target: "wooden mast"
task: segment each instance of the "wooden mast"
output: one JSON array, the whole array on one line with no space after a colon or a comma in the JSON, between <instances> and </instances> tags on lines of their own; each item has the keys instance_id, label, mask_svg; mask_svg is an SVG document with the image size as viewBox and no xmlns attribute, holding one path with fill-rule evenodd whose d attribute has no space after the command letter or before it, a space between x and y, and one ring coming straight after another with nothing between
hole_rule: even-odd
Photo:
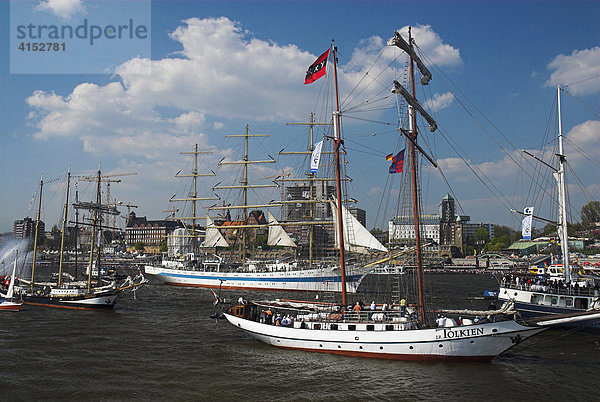
<instances>
[{"instance_id":1,"label":"wooden mast","mask_svg":"<svg viewBox=\"0 0 600 402\"><path fill-rule=\"evenodd\" d=\"M59 266L58 287L62 286L62 272L64 253L64 240L66 228L68 209L69 198L70 182L71 175L70 172L70 167L67 174L67 181L66 196L64 208L63 217L61 237L61 244L59 262Z\"/></svg>"},{"instance_id":2,"label":"wooden mast","mask_svg":"<svg viewBox=\"0 0 600 402\"><path fill-rule=\"evenodd\" d=\"M334 146L336 170L336 190L337 204L339 243L340 251L340 266L342 298L342 304L345 308L347 304L346 278L345 267L343 225L341 186L341 171L340 153L339 149L343 142L340 131L341 125L341 118L339 104L338 83L336 61L336 48L332 39L332 55L334 71L336 109L333 114L334 128Z\"/></svg>"},{"instance_id":3,"label":"wooden mast","mask_svg":"<svg viewBox=\"0 0 600 402\"><path fill-rule=\"evenodd\" d=\"M423 287L423 279L422 256L420 233L420 227L419 194L415 145L418 135L418 131L416 121L416 114L413 107L409 105L409 117L410 125L409 132L411 136L411 140L409 146L411 165L411 170L413 209L415 232L417 266L418 286L419 308L419 320L422 326L425 324L424 292ZM410 54L410 72L412 96L416 99L413 56ZM411 34L411 26L408 30L409 36L409 46L413 50L413 42Z\"/></svg>"},{"instance_id":4,"label":"wooden mast","mask_svg":"<svg viewBox=\"0 0 600 402\"><path fill-rule=\"evenodd\" d=\"M43 177L43 174L42 174L40 182L39 202L38 207L36 219L36 224L34 241L33 256L32 269L31 278L31 282L30 286L31 292L33 292L34 284L36 260L37 247L39 232L39 225L41 212L42 202Z\"/></svg>"}]
</instances>

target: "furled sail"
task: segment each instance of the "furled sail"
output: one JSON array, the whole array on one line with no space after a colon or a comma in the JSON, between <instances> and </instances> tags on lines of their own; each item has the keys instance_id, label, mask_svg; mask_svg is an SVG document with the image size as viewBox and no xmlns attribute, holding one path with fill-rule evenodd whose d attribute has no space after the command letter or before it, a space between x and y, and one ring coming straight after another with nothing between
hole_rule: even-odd
<instances>
[{"instance_id":1,"label":"furled sail","mask_svg":"<svg viewBox=\"0 0 600 402\"><path fill-rule=\"evenodd\" d=\"M297 247L296 243L294 242L283 228L279 223L269 211L267 211L268 217L269 230L268 235L268 240L267 244L270 246L276 246Z\"/></svg>"},{"instance_id":2,"label":"furled sail","mask_svg":"<svg viewBox=\"0 0 600 402\"><path fill-rule=\"evenodd\" d=\"M387 252L387 248L380 243L347 209L342 205L344 240L344 246L345 250L364 254L368 253L368 249L372 249ZM336 202L332 199L332 209L334 221L337 222L337 209ZM335 242L337 248L339 249L339 232L338 225L335 225Z\"/></svg>"},{"instance_id":3,"label":"furled sail","mask_svg":"<svg viewBox=\"0 0 600 402\"><path fill-rule=\"evenodd\" d=\"M206 235L203 244L204 247L228 247L229 245L226 240L215 226L212 220L208 216L207 218Z\"/></svg>"}]
</instances>

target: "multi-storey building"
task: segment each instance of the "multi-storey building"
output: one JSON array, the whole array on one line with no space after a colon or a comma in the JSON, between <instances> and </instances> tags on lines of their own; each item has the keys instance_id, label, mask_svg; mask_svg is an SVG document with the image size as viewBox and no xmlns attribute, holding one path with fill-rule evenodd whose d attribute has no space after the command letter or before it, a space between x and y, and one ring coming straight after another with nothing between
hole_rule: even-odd
<instances>
[{"instance_id":1,"label":"multi-storey building","mask_svg":"<svg viewBox=\"0 0 600 402\"><path fill-rule=\"evenodd\" d=\"M126 228L125 229L125 240L127 247L131 249L138 242L142 242L148 252L158 252L161 242L167 239L167 236L173 232L176 228L180 226L178 222L170 220L147 220L146 217L137 217L134 212L130 212Z\"/></svg>"},{"instance_id":2,"label":"multi-storey building","mask_svg":"<svg viewBox=\"0 0 600 402\"><path fill-rule=\"evenodd\" d=\"M18 239L25 238L32 238L35 236L36 226L36 221L28 217L27 217L22 220L18 220L14 221L13 226L13 237ZM45 233L45 223L40 220L39 223L38 234L38 238L44 237Z\"/></svg>"}]
</instances>

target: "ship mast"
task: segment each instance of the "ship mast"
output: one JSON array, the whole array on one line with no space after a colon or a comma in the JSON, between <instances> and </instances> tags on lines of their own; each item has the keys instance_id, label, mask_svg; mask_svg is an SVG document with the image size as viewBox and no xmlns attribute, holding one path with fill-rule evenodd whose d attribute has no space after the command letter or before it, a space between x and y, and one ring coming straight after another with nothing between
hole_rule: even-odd
<instances>
[{"instance_id":1,"label":"ship mast","mask_svg":"<svg viewBox=\"0 0 600 402\"><path fill-rule=\"evenodd\" d=\"M409 134L411 137L411 141L409 141L409 151L411 163L412 196L413 200L413 209L415 232L417 267L418 282L419 314L420 323L424 326L425 322L424 293L423 286L422 252L421 248L420 229L419 191L418 184L415 144L418 134L416 119L416 114L413 107L409 105ZM414 72L414 62L412 54L409 54L410 60L410 75L412 96L416 99L415 81ZM410 26L408 30L409 36L409 47L414 50Z\"/></svg>"},{"instance_id":2,"label":"ship mast","mask_svg":"<svg viewBox=\"0 0 600 402\"><path fill-rule=\"evenodd\" d=\"M559 218L559 236L561 240L561 248L563 256L563 267L567 283L571 281L571 270L569 258L567 220L566 197L566 188L565 167L566 157L564 152L563 143L561 112L561 88L559 84L557 88L558 125L558 152L557 156L559 161L559 169L554 174L558 184Z\"/></svg>"},{"instance_id":3,"label":"ship mast","mask_svg":"<svg viewBox=\"0 0 600 402\"><path fill-rule=\"evenodd\" d=\"M310 196L309 200L299 200L285 201L282 196L281 205L287 203L309 203L310 205L308 220L313 222L315 215L314 203L319 203L330 202L327 200L324 201L315 199L316 182L319 181L316 177L315 173L309 171L307 175L307 179L285 179L282 175L282 178L276 181L282 181L282 190L285 186L285 182L309 182L309 190ZM332 123L319 123L314 121L314 115L311 111L310 116L310 121L307 123L287 123L287 125L307 125L310 127L309 134L310 137L309 144L307 151L284 152L283 150L278 153L281 155L290 155L299 154L312 155L314 149L314 140L313 131L315 126L323 125L324 126L330 126ZM314 225L309 225L309 266L313 265L314 252L313 248L314 242ZM325 186L327 186L326 181L334 179L325 179ZM332 152L322 152L322 154L330 153Z\"/></svg>"},{"instance_id":4,"label":"ship mast","mask_svg":"<svg viewBox=\"0 0 600 402\"><path fill-rule=\"evenodd\" d=\"M40 218L42 203L43 176L42 174L40 182L39 201L37 213L36 218L36 224L34 242L32 267L31 282L30 286L31 292L33 292L34 284L34 278L36 262L37 244L38 243L39 227Z\"/></svg>"},{"instance_id":5,"label":"ship mast","mask_svg":"<svg viewBox=\"0 0 600 402\"><path fill-rule=\"evenodd\" d=\"M194 155L194 167L191 174L181 174L177 173L175 177L193 177L193 188L191 197L185 198L173 198L169 200L175 202L188 201L192 201L192 216L188 217L184 217L172 218L179 220L192 220L191 230L187 230L187 237L192 237L192 249L195 255L198 248L197 244L196 227L196 219L200 219L204 217L197 217L197 201L216 200L220 199L217 197L198 197L197 178L202 177L216 176L215 172L207 173L198 173L198 154L212 154L212 151L198 151L198 144L196 144L193 152L179 152L183 155Z\"/></svg>"},{"instance_id":6,"label":"ship mast","mask_svg":"<svg viewBox=\"0 0 600 402\"><path fill-rule=\"evenodd\" d=\"M427 85L432 78L430 73L414 50L414 44L410 26L408 29L409 39L407 44L398 32L395 32L395 36L388 42L388 45L394 45L405 51L410 56L410 81L412 94L407 91L400 83L394 80L394 88L392 92L403 96L408 103L409 121L409 130L399 129L408 140L409 144L409 153L411 169L412 193L412 198L415 234L415 246L417 261L418 289L419 307L419 319L421 324L425 325L425 306L423 284L423 272L422 249L420 227L420 194L418 185L417 158L417 150L435 167L438 167L433 158L426 153L417 143L418 131L416 117L416 112L419 112L424 119L428 122L430 131L434 132L437 128L437 124L433 118L426 112L422 106L416 99L414 64L416 63L422 75L421 82L422 85Z\"/></svg>"},{"instance_id":7,"label":"ship mast","mask_svg":"<svg viewBox=\"0 0 600 402\"><path fill-rule=\"evenodd\" d=\"M248 188L268 188L279 187L276 185L257 185L249 184L248 177L248 164L276 163L274 159L254 161L249 160L248 149L249 138L254 137L267 137L270 135L264 134L249 134L249 125L245 126L245 134L241 134L225 135L225 137L240 137L244 138L245 151L242 161L235 161L229 162L221 161L218 165L237 165L241 164L244 166L243 171L243 177L240 185L221 186L217 185L212 189L242 189L243 197L242 206L215 207L211 207L210 210L227 208L232 209L237 208L242 210L243 225L235 227L242 230L242 241L240 245L240 256L242 264L245 264L246 246L246 229L249 227L254 227L257 225L247 225L247 212L248 208L265 207L270 207L276 204L266 205L248 205ZM222 228L222 226L215 226L218 228ZM263 227L266 225L261 225L258 227Z\"/></svg>"},{"instance_id":8,"label":"ship mast","mask_svg":"<svg viewBox=\"0 0 600 402\"><path fill-rule=\"evenodd\" d=\"M70 167L67 174L66 196L63 215L62 229L61 236L61 244L59 262L59 266L58 287L62 286L62 273L64 253L64 240L66 228L67 221L68 207L69 200L70 180L71 176Z\"/></svg>"},{"instance_id":9,"label":"ship mast","mask_svg":"<svg viewBox=\"0 0 600 402\"><path fill-rule=\"evenodd\" d=\"M344 247L342 203L341 190L341 177L340 168L341 164L340 159L340 147L343 143L340 130L341 128L341 115L339 105L338 80L337 76L336 55L336 48L334 45L334 41L332 39L332 55L334 71L336 109L333 113L334 131L334 146L336 173L336 187L338 227L340 254L340 267L342 294L342 304L345 308L347 304L347 298L346 281Z\"/></svg>"}]
</instances>

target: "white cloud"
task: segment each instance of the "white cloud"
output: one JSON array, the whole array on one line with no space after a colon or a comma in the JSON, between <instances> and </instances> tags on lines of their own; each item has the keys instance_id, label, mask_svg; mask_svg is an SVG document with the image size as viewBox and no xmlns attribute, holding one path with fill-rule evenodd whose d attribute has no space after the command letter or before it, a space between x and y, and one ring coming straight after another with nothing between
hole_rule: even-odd
<instances>
[{"instance_id":1,"label":"white cloud","mask_svg":"<svg viewBox=\"0 0 600 402\"><path fill-rule=\"evenodd\" d=\"M438 111L445 108L449 106L454 102L454 96L451 92L447 92L443 94L437 94L439 93L434 94L432 98L425 102L424 106L429 110Z\"/></svg>"},{"instance_id":2,"label":"white cloud","mask_svg":"<svg viewBox=\"0 0 600 402\"><path fill-rule=\"evenodd\" d=\"M575 95L584 95L596 93L600 90L600 62L600 47L597 46L590 49L575 50L569 55L565 55L561 54L557 56L548 64L547 68L551 71L551 75L545 84L546 86L569 85L569 91Z\"/></svg>"},{"instance_id":3,"label":"white cloud","mask_svg":"<svg viewBox=\"0 0 600 402\"><path fill-rule=\"evenodd\" d=\"M86 12L84 4L82 0L46 0L40 2L35 8L40 11L46 11L50 12L63 19L68 20L74 15L79 13L84 14Z\"/></svg>"}]
</instances>

